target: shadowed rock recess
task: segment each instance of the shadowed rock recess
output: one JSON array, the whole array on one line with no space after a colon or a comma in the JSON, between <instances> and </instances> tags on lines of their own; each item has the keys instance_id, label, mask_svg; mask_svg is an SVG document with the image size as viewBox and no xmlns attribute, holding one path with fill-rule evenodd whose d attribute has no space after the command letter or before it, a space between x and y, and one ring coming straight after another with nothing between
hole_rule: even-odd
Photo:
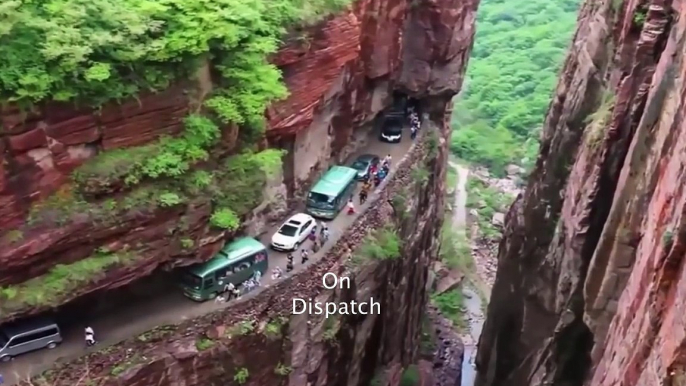
<instances>
[{"instance_id":1,"label":"shadowed rock recess","mask_svg":"<svg viewBox=\"0 0 686 386\"><path fill-rule=\"evenodd\" d=\"M543 127L541 151L525 192L514 203L507 216L504 237L500 245L497 275L479 348L477 362L479 386L574 385L609 386L683 385L686 362L686 270L684 264L686 245L686 126L683 121L686 97L684 53L686 48L686 17L684 4L676 1L587 1L580 10L579 24Z\"/></svg>"},{"instance_id":2,"label":"shadowed rock recess","mask_svg":"<svg viewBox=\"0 0 686 386\"><path fill-rule=\"evenodd\" d=\"M358 0L346 10L287 34L281 49L269 58L281 71L290 95L268 106L265 138L257 139L240 125L223 124L218 140L206 149L209 156L191 165L191 171L214 175L214 191L205 191L181 178L147 178L154 174L139 167L164 145L159 136L177 137L189 131L188 115L205 113L202 103L221 90L214 65L208 58L193 75L157 93L146 93L92 110L58 102L41 102L27 109L3 103L0 118L0 322L26 317L124 286L161 269L168 270L208 259L228 240L244 231L257 236L301 202L304 189L331 164L342 161L366 140L371 120L391 104L394 90L418 98L430 121L402 163L403 167L387 182L372 210L363 214L327 255L307 269L230 308L174 327L164 326L44 374L51 385L362 385L376 377L397 385L403 368L416 361L420 326L427 301L428 268L437 255L444 208L444 177L450 128L448 122L450 98L460 90L472 43L477 0ZM381 303L381 315L321 319L314 316L290 316L292 297L343 300L374 298ZM384 260L367 259L356 249L374 228L383 226L394 231L402 242L400 256ZM321 280L325 271L348 275L355 281L350 290L333 292L322 289ZM273 148L287 150L277 170L269 170L253 158ZM217 202L229 202L237 225L216 226ZM94 262L83 269L89 274L74 280L74 267L86 260ZM246 169L257 177L245 183ZM231 192L216 198L216 191ZM49 287L48 295L36 290Z\"/></svg>"}]
</instances>

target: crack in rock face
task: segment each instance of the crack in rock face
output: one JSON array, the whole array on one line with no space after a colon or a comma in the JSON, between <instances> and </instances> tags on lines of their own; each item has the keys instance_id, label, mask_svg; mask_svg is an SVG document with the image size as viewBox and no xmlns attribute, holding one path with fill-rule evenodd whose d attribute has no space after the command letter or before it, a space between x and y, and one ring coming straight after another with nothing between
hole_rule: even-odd
<instances>
[{"instance_id":1,"label":"crack in rock face","mask_svg":"<svg viewBox=\"0 0 686 386\"><path fill-rule=\"evenodd\" d=\"M686 42L685 10L671 3L648 1L634 3L625 1L600 3L588 1L581 8L577 33L566 61L543 128L539 159L526 188L508 212L498 254L498 270L477 357L478 386L520 385L627 386L674 384L679 378L685 345L683 301L685 222L686 143L682 113L685 99L683 77L676 75L684 71L683 53ZM600 108L607 115L600 125L591 118Z\"/></svg>"}]
</instances>

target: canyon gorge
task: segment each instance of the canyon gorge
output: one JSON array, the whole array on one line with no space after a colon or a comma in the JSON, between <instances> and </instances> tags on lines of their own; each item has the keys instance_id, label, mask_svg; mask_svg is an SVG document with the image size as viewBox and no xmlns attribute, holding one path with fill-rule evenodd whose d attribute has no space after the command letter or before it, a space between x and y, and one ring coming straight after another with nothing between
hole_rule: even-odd
<instances>
[{"instance_id":1,"label":"canyon gorge","mask_svg":"<svg viewBox=\"0 0 686 386\"><path fill-rule=\"evenodd\" d=\"M395 386L410 365L426 385L439 376L427 360L418 364L420 332L424 329L430 267L438 253L444 206L444 185L451 97L459 92L473 40L476 1L440 0L360 0L315 22L288 29L283 45L268 59L281 71L288 94L267 107L265 133L218 119L221 132L215 140L193 138L211 137L212 112L207 101L218 95L228 98L221 88L223 67L211 55L198 57L190 77L176 79L163 90L147 91L93 108L48 99L26 105L11 103L2 106L0 182L0 322L13 322L55 311L73 322L99 311L115 315L129 286L144 286L150 277L211 258L227 241L244 234L258 237L291 212L301 209L305 191L330 166L343 161L370 140L376 117L390 106L398 92L417 99L424 117L421 133L405 155L394 160L394 171L370 200L371 208L358 216L317 261L227 308L175 324L148 329L84 356L69 354L30 365L11 382L37 375L32 384L129 385L287 384L298 385L368 384L372 380ZM378 299L383 313L364 317L343 315L327 319L314 315L289 315L292 297L341 301ZM385 231L403 242L389 259L375 259L360 251L370 239L383 237ZM326 271L353 278L352 289L329 291L321 286ZM170 168L171 162L207 148L205 154ZM198 188L199 176L212 175L211 190ZM443 382L459 382L459 371ZM227 202L231 211L217 208ZM136 320L121 320L136 326Z\"/></svg>"},{"instance_id":2,"label":"canyon gorge","mask_svg":"<svg viewBox=\"0 0 686 386\"><path fill-rule=\"evenodd\" d=\"M683 64L685 22L683 3L672 1L585 1L580 10L577 28L542 130L540 154L523 192L508 211L498 257L498 270L476 360L478 386L571 385L611 386L684 385L684 278L685 208L684 105Z\"/></svg>"},{"instance_id":3,"label":"canyon gorge","mask_svg":"<svg viewBox=\"0 0 686 386\"><path fill-rule=\"evenodd\" d=\"M262 237L290 214L301 211L308 188L332 165L342 163L374 142L378 119L400 94L417 99L424 118L418 137L401 156L394 156L392 173L369 198L368 208L348 217L348 223L313 260L276 282L202 315L184 311L153 328L124 318L129 336L109 339L104 346L44 359L10 381L30 385L112 386L177 385L405 386L410 377L415 385L460 386L461 344L430 324L437 311L429 304L433 265L441 250L453 98L461 90L475 34L478 0L357 0L338 9L318 12L316 20L290 22L277 35L282 41L274 53L236 32L239 50L266 55L282 75L287 91L251 89L245 105L235 104L243 89L228 81L272 80L269 70L247 75L239 70L255 63L254 57L223 56L216 35L200 45L207 51L192 51L192 65L185 71L186 56L173 62L178 71L172 81L91 107L49 95L22 105L23 96L37 89L37 78L22 78L22 88L7 96L10 70L4 73L0 121L0 324L52 312L78 324L95 312L113 314L135 292L148 292L177 268L208 260L228 241L242 235ZM683 3L663 0L586 0L579 10L578 23L541 131L539 158L505 218L495 277L475 358L476 386L686 386L684 287L686 243L686 126L683 122L686 17ZM291 303L294 297L324 302L379 301L382 313L374 315L291 315ZM352 280L349 288L325 289L321 279L327 271ZM243 23L261 37L271 20L248 13ZM265 13L262 1L221 0L228 4L248 4ZM154 57L147 76L157 79L160 57ZM88 79L103 79L103 67L92 66ZM12 35L0 28L0 41L10 48ZM266 121L264 130L255 129L255 115ZM113 10L93 1L105 15ZM184 51L182 43L164 49ZM139 79L126 70L122 79ZM262 100L261 92L280 96Z\"/></svg>"}]
</instances>

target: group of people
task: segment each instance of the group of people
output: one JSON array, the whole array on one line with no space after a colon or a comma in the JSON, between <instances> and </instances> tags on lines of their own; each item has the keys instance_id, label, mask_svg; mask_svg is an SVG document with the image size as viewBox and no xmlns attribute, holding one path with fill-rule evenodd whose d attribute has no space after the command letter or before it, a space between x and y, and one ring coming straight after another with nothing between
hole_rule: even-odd
<instances>
[{"instance_id":1,"label":"group of people","mask_svg":"<svg viewBox=\"0 0 686 386\"><path fill-rule=\"evenodd\" d=\"M330 231L327 224L323 220L318 227L314 226L307 238L312 241L311 252L316 254L322 246L329 240L330 235ZM294 257L292 253L288 253L287 256L286 272L289 273L294 269ZM304 248L300 250L301 264L306 264L309 260L309 251ZM282 274L280 267L277 267L273 272L273 278L280 278Z\"/></svg>"},{"instance_id":2,"label":"group of people","mask_svg":"<svg viewBox=\"0 0 686 386\"><path fill-rule=\"evenodd\" d=\"M230 282L225 285L223 293L214 300L217 302L227 302L233 299L237 299L239 297L243 294L248 293L261 286L261 282L262 274L259 270L256 270L251 278L246 281L242 284L242 289Z\"/></svg>"},{"instance_id":3,"label":"group of people","mask_svg":"<svg viewBox=\"0 0 686 386\"><path fill-rule=\"evenodd\" d=\"M421 122L419 118L419 115L414 106L409 106L408 110L409 114L409 117L411 125L410 127L411 129L411 138L413 141L416 137L419 130L421 126Z\"/></svg>"}]
</instances>

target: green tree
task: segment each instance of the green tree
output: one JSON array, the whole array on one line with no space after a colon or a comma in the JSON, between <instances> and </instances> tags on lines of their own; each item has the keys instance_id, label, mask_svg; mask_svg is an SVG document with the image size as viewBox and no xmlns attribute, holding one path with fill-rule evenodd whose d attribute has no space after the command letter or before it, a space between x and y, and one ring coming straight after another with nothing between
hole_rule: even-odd
<instances>
[{"instance_id":1,"label":"green tree","mask_svg":"<svg viewBox=\"0 0 686 386\"><path fill-rule=\"evenodd\" d=\"M453 119L454 132L451 147L452 151L461 158L487 166L496 174L502 173L503 166L509 163L517 163L530 166L536 154L538 135L555 86L558 73L576 23L576 14L579 4L579 0L482 0L478 11L475 43L470 60L464 90L456 100Z\"/></svg>"}]
</instances>

